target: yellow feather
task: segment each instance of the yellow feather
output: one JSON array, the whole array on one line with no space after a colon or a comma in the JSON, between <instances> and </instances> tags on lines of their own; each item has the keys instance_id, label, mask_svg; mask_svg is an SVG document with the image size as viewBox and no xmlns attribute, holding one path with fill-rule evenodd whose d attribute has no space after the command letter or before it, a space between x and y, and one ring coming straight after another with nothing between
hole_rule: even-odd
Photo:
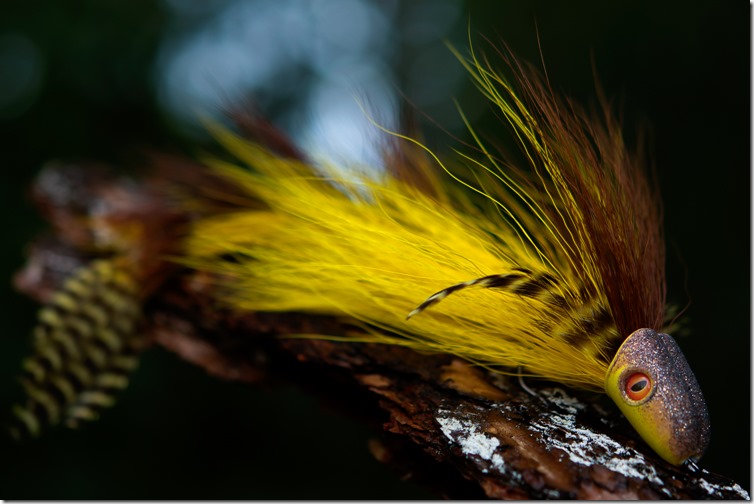
<instances>
[{"instance_id":1,"label":"yellow feather","mask_svg":"<svg viewBox=\"0 0 754 504\"><path fill-rule=\"evenodd\" d=\"M574 315L555 312L545 301L504 291L473 289L443 301L443 307L427 311L409 321L405 318L427 295L459 282L520 269L551 272L560 282L550 290L565 298L576 298L582 282L571 269L566 255L552 253L561 244L555 231L542 235L540 227L531 228L536 217L521 210L525 204L514 200L503 204L488 192L483 193L492 204L483 209L453 184L457 176L446 177L440 196L431 196L385 173L375 180L358 175L346 180L335 175L339 170L317 170L296 160L282 159L215 126L215 133L222 144L247 166L243 168L216 160L209 162L217 172L247 192L251 200L262 200L267 210L244 209L198 221L186 243L186 263L225 278L223 300L240 311L308 312L353 318L373 328L370 336L359 339L407 346L420 351L451 353L490 368L523 366L527 372L578 387L601 390L609 361L604 339L594 337L584 346L574 345L561 337ZM534 231L539 233L535 242L525 234ZM235 260L222 262L216 258L231 255ZM518 219L512 226L506 216ZM598 297L590 303L607 303ZM548 322L539 328L534 321ZM537 203L525 203L531 209Z\"/></svg>"}]
</instances>

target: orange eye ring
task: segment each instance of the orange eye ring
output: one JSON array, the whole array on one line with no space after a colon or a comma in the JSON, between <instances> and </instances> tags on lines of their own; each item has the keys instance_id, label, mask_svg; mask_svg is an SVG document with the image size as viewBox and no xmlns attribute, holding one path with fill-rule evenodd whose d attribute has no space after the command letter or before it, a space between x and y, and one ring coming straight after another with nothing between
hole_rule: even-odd
<instances>
[{"instance_id":1,"label":"orange eye ring","mask_svg":"<svg viewBox=\"0 0 754 504\"><path fill-rule=\"evenodd\" d=\"M628 377L626 381L624 390L627 396L630 400L638 402L646 398L652 390L652 382L647 374L640 372L635 372Z\"/></svg>"}]
</instances>

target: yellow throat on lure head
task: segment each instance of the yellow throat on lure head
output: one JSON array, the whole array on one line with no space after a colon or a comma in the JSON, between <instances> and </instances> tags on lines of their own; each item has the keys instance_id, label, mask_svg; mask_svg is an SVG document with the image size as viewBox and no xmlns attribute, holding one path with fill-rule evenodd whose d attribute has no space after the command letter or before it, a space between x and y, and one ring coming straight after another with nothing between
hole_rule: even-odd
<instances>
[{"instance_id":1,"label":"yellow throat on lure head","mask_svg":"<svg viewBox=\"0 0 754 504\"><path fill-rule=\"evenodd\" d=\"M630 335L621 346L611 364L605 380L605 390L646 442L664 459L677 465L689 460L694 462L700 458L709 441L709 420L705 402L695 377L676 342L668 335L648 329L639 329Z\"/></svg>"},{"instance_id":2,"label":"yellow throat on lure head","mask_svg":"<svg viewBox=\"0 0 754 504\"><path fill-rule=\"evenodd\" d=\"M406 142L399 152L385 158L385 172L371 177L313 165L300 158L279 156L215 126L216 137L245 167L214 159L208 164L244 192L250 205L198 220L186 240L182 263L217 275L221 300L237 310L326 314L350 320L364 329L358 340L406 346L423 352L449 353L490 369L522 368L525 374L556 381L573 387L607 392L647 443L670 464L698 460L709 442L709 418L699 387L674 339L662 332L668 316L665 300L664 243L657 193L644 174L641 159L624 145L619 126L604 103L602 117L591 116L569 101L558 98L537 72L503 56L515 76L515 86L473 54L465 64L475 82L518 139L527 167L516 167L493 152L470 126L478 152L452 160L441 160L413 138L393 134ZM338 339L350 336L319 334L312 337Z\"/></svg>"}]
</instances>

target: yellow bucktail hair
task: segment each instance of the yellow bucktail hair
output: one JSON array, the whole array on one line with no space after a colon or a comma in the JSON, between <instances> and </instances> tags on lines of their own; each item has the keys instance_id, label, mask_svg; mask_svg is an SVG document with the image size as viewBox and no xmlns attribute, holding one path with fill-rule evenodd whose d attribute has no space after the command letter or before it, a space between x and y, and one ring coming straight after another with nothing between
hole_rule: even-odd
<instances>
[{"instance_id":1,"label":"yellow bucktail hair","mask_svg":"<svg viewBox=\"0 0 754 504\"><path fill-rule=\"evenodd\" d=\"M481 156L461 155L457 161L442 161L426 149L433 161L414 165L423 172L404 177L392 167L374 177L314 166L298 159L281 157L215 126L217 139L241 162L241 167L216 159L209 162L216 172L241 187L254 205L198 221L186 243L184 263L219 275L223 300L238 310L328 314L358 321L370 333L363 340L402 345L421 351L451 353L488 368L522 368L526 374L547 378L576 387L603 391L607 369L620 342L638 326L659 329L664 317L664 253L659 212L637 158L626 150L617 124L607 111L601 119L590 118L573 104L557 99L536 72L510 61L521 91L473 54L465 64L482 92L510 124L530 165L528 170L516 169L497 158L473 131ZM472 286L480 287L450 297L439 309L423 310L454 292ZM396 134L410 144L422 146L416 140Z\"/></svg>"}]
</instances>

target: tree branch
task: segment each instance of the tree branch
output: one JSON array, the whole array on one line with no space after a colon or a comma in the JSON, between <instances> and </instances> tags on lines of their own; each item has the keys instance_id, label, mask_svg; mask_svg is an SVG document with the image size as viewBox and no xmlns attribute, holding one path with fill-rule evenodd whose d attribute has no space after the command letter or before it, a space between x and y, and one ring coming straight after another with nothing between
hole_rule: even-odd
<instances>
[{"instance_id":1,"label":"tree branch","mask_svg":"<svg viewBox=\"0 0 754 504\"><path fill-rule=\"evenodd\" d=\"M393 435L369 447L377 459L432 486L445 496L471 498L485 495L492 498L662 499L748 499L748 494L736 483L701 469L696 471L671 466L652 453L612 405L602 397L570 391L556 384L528 380L525 387L515 376L498 375L447 355L425 355L395 346L286 337L292 334L345 334L357 329L333 318L298 314L238 313L219 309L213 299L211 284L204 273L170 268L147 301L147 331L152 341L216 376L252 383L284 380L297 382L328 400L337 401L347 387L360 401L343 401L342 408L362 420ZM92 259L92 249L81 244L92 234L81 228L82 219L62 219L61 214L86 213L81 204L42 198L46 204L39 204L57 232L33 244L26 268L16 276L16 287L44 301L70 271ZM118 211L122 221L144 222L147 207L150 223L160 219L154 213L158 205L144 203L158 197L145 185L128 185L131 196ZM77 180L92 200L120 191L123 180L98 176Z\"/></svg>"}]
</instances>

